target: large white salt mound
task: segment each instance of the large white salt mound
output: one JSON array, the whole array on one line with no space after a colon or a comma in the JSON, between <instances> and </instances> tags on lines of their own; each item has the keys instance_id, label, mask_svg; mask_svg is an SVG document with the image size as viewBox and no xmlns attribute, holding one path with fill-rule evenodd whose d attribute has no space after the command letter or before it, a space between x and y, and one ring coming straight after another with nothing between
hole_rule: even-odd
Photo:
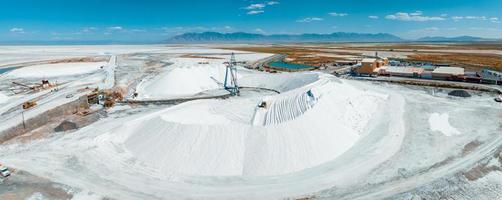
<instances>
[{"instance_id":1,"label":"large white salt mound","mask_svg":"<svg viewBox=\"0 0 502 200\"><path fill-rule=\"evenodd\" d=\"M167 175L212 176L227 176L234 175L257 176L285 174L316 166L334 159L342 154L356 143L376 110L385 100L387 96L361 90L331 77L321 77L318 81L284 93L264 98L269 102L270 107L264 111L256 106L262 100L256 100L234 98L229 100L204 100L191 102L172 107L148 117L132 123L114 132L112 138L122 138L114 143L123 143L126 151L136 159L147 166ZM305 94L310 91L312 94L305 98ZM264 123L256 123L257 120Z\"/></svg>"},{"instance_id":2,"label":"large white salt mound","mask_svg":"<svg viewBox=\"0 0 502 200\"><path fill-rule=\"evenodd\" d=\"M99 70L101 66L108 64L105 62L79 62L77 63L64 63L50 64L36 65L19 68L6 73L7 76L21 78L40 78L51 77L64 76L77 75L89 73Z\"/></svg>"}]
</instances>

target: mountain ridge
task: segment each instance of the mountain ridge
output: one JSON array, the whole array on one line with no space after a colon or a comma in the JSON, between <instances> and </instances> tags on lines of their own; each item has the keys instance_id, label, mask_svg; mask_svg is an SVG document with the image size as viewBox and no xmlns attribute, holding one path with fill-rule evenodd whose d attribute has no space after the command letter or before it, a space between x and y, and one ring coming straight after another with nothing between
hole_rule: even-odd
<instances>
[{"instance_id":1,"label":"mountain ridge","mask_svg":"<svg viewBox=\"0 0 502 200\"><path fill-rule=\"evenodd\" d=\"M203 42L207 43L224 42L252 42L256 43L265 42L397 42L404 41L402 38L388 33L362 33L340 32L336 32L328 34L318 34L314 33L302 34L273 34L269 35L243 32L226 33L212 32L203 32L199 33L186 33L174 36L164 41L167 43L199 43Z\"/></svg>"}]
</instances>

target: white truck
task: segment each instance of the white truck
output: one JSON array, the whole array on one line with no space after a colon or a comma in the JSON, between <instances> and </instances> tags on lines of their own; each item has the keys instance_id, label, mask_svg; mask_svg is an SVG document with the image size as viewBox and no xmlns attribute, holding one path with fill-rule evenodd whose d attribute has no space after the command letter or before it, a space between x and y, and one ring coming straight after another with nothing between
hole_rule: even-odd
<instances>
[{"instance_id":1,"label":"white truck","mask_svg":"<svg viewBox=\"0 0 502 200\"><path fill-rule=\"evenodd\" d=\"M0 165L0 175L5 178L11 175L11 173L8 169L7 167Z\"/></svg>"}]
</instances>

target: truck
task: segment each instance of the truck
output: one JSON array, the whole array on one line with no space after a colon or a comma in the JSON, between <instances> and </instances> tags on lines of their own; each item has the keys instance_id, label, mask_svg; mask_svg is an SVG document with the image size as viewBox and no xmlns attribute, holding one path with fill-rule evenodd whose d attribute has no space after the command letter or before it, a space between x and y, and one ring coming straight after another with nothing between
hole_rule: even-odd
<instances>
[{"instance_id":1,"label":"truck","mask_svg":"<svg viewBox=\"0 0 502 200\"><path fill-rule=\"evenodd\" d=\"M0 175L5 178L11 175L11 173L8 169L7 167L0 165Z\"/></svg>"}]
</instances>

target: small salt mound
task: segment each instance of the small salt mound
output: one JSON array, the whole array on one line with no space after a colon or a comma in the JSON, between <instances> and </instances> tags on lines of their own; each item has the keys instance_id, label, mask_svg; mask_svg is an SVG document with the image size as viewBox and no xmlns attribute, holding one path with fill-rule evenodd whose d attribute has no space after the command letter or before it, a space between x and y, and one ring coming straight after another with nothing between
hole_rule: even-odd
<instances>
[{"instance_id":1,"label":"small salt mound","mask_svg":"<svg viewBox=\"0 0 502 200\"><path fill-rule=\"evenodd\" d=\"M441 114L437 113L434 113L430 116L429 120L429 124L432 131L438 131L442 133L447 136L460 135L461 133L455 128L450 125L449 120L449 115L446 113Z\"/></svg>"},{"instance_id":2,"label":"small salt mound","mask_svg":"<svg viewBox=\"0 0 502 200\"><path fill-rule=\"evenodd\" d=\"M36 65L25 67L19 68L11 71L6 74L6 76L20 78L39 78L64 76L79 75L84 74L91 73L100 69L100 67L106 65L106 62L80 62L78 63L64 63L50 64Z\"/></svg>"}]
</instances>

